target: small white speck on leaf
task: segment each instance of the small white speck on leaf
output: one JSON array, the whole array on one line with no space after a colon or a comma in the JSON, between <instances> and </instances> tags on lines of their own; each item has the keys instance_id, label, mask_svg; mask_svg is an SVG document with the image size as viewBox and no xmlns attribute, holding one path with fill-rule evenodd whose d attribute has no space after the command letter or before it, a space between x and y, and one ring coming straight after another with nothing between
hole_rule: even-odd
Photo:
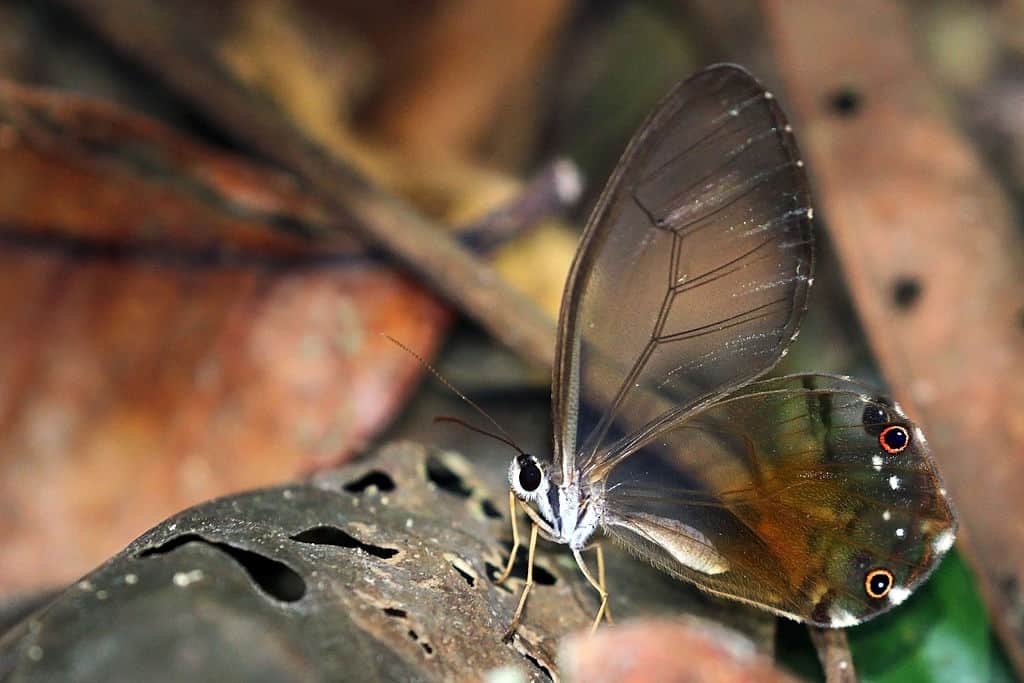
<instances>
[{"instance_id":1,"label":"small white speck on leaf","mask_svg":"<svg viewBox=\"0 0 1024 683\"><path fill-rule=\"evenodd\" d=\"M200 581L204 578L204 572L200 569L196 569L186 572L178 572L174 574L172 580L175 585L179 587L186 587L193 583Z\"/></svg>"}]
</instances>

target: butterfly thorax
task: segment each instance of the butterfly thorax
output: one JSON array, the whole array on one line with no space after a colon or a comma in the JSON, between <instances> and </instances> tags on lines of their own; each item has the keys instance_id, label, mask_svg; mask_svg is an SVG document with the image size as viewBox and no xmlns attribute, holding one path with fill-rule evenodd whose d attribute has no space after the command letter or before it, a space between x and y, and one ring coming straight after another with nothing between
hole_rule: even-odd
<instances>
[{"instance_id":1,"label":"butterfly thorax","mask_svg":"<svg viewBox=\"0 0 1024 683\"><path fill-rule=\"evenodd\" d=\"M582 549L600 524L603 510L603 492L589 482L573 481L567 482L553 481L551 470L531 455L522 454L513 459L509 469L509 485L515 496L526 505L528 512L544 536L553 541L566 544L577 550Z\"/></svg>"}]
</instances>

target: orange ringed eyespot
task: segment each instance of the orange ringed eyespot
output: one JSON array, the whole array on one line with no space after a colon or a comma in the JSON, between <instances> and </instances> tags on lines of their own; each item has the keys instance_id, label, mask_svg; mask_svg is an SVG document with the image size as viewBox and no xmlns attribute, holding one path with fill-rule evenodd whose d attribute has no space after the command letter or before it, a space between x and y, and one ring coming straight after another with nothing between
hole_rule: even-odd
<instances>
[{"instance_id":1,"label":"orange ringed eyespot","mask_svg":"<svg viewBox=\"0 0 1024 683\"><path fill-rule=\"evenodd\" d=\"M874 599L881 599L888 595L892 588L894 583L894 577L891 571L883 568L871 570L866 576L865 581L865 590L868 596Z\"/></svg>"},{"instance_id":2,"label":"orange ringed eyespot","mask_svg":"<svg viewBox=\"0 0 1024 683\"><path fill-rule=\"evenodd\" d=\"M886 427L879 435L879 442L882 448L889 454L898 454L907 448L910 443L910 435L906 428L898 425Z\"/></svg>"}]
</instances>

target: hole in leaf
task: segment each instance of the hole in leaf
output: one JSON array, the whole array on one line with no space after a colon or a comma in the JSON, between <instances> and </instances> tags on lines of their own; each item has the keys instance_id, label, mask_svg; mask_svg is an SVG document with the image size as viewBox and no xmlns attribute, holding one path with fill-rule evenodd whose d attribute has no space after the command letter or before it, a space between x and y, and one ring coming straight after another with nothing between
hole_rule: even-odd
<instances>
[{"instance_id":1,"label":"hole in leaf","mask_svg":"<svg viewBox=\"0 0 1024 683\"><path fill-rule=\"evenodd\" d=\"M525 581L526 579L526 569L528 554L525 548L520 547L517 553L516 560L509 577L515 577ZM533 571L533 578L535 583L541 585L554 585L558 579L555 576L535 561ZM497 567L488 562L485 567L488 576L494 583L501 574L502 568ZM511 544L508 544L508 549L511 550Z\"/></svg>"},{"instance_id":2,"label":"hole in leaf","mask_svg":"<svg viewBox=\"0 0 1024 683\"><path fill-rule=\"evenodd\" d=\"M408 636L414 641L418 641L421 647L427 655L432 655L434 651L433 647L425 641L420 642L419 636L416 631L410 629L408 632Z\"/></svg>"},{"instance_id":3,"label":"hole in leaf","mask_svg":"<svg viewBox=\"0 0 1024 683\"><path fill-rule=\"evenodd\" d=\"M454 563L451 563L451 565L464 579L470 587L475 587L475 578L470 574L458 566Z\"/></svg>"},{"instance_id":4,"label":"hole in leaf","mask_svg":"<svg viewBox=\"0 0 1024 683\"><path fill-rule=\"evenodd\" d=\"M432 456L427 459L426 468L428 479L444 490L464 498L468 498L472 493L472 489L466 485L460 476L435 457Z\"/></svg>"},{"instance_id":5,"label":"hole in leaf","mask_svg":"<svg viewBox=\"0 0 1024 683\"><path fill-rule=\"evenodd\" d=\"M902 310L907 310L914 306L920 298L922 291L921 285L917 279L912 277L900 277L894 284L892 290L892 298L896 307Z\"/></svg>"},{"instance_id":6,"label":"hole in leaf","mask_svg":"<svg viewBox=\"0 0 1024 683\"><path fill-rule=\"evenodd\" d=\"M184 534L155 547L147 548L139 553L138 557L143 558L166 554L190 543L200 543L205 544L225 553L241 566L260 589L271 597L284 602L294 602L300 600L306 593L306 583L300 575L285 564L255 552L225 543L210 541L197 534Z\"/></svg>"},{"instance_id":7,"label":"hole in leaf","mask_svg":"<svg viewBox=\"0 0 1024 683\"><path fill-rule=\"evenodd\" d=\"M853 88L848 87L842 87L832 92L827 99L827 105L830 111L838 116L845 118L851 117L857 114L862 105L862 98L859 92Z\"/></svg>"},{"instance_id":8,"label":"hole in leaf","mask_svg":"<svg viewBox=\"0 0 1024 683\"><path fill-rule=\"evenodd\" d=\"M500 510L490 500L485 498L481 502L481 508L485 516L494 519L502 519L503 516Z\"/></svg>"},{"instance_id":9,"label":"hole in leaf","mask_svg":"<svg viewBox=\"0 0 1024 683\"><path fill-rule=\"evenodd\" d=\"M399 608L389 607L383 610L387 615L392 617L404 619L407 618L408 614L405 610Z\"/></svg>"},{"instance_id":10,"label":"hole in leaf","mask_svg":"<svg viewBox=\"0 0 1024 683\"><path fill-rule=\"evenodd\" d=\"M375 486L379 490L383 492L393 491L396 487L394 480L387 474L379 470L372 470L360 478L347 484L343 488L347 491L353 493L361 493L371 486Z\"/></svg>"},{"instance_id":11,"label":"hole in leaf","mask_svg":"<svg viewBox=\"0 0 1024 683\"><path fill-rule=\"evenodd\" d=\"M532 663L536 667L550 680L554 681L551 671L534 656L524 651L522 651L523 656Z\"/></svg>"},{"instance_id":12,"label":"hole in leaf","mask_svg":"<svg viewBox=\"0 0 1024 683\"><path fill-rule=\"evenodd\" d=\"M300 542L321 545L329 545L348 548L356 548L382 559L388 559L398 554L399 550L369 544L359 540L337 527L323 525L312 528L290 537L293 540Z\"/></svg>"},{"instance_id":13,"label":"hole in leaf","mask_svg":"<svg viewBox=\"0 0 1024 683\"><path fill-rule=\"evenodd\" d=\"M488 562L485 562L485 570L493 585L507 593L513 593L512 589L508 586L507 581L499 584L497 581L501 574L502 569Z\"/></svg>"}]
</instances>

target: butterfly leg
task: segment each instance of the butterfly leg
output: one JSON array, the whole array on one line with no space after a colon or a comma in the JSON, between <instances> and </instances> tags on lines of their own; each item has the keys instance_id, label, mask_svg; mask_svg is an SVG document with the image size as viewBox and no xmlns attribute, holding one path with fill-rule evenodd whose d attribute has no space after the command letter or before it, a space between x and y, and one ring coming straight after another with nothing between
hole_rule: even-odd
<instances>
[{"instance_id":1,"label":"butterfly leg","mask_svg":"<svg viewBox=\"0 0 1024 683\"><path fill-rule=\"evenodd\" d=\"M590 584L598 591L601 597L601 603L591 629L591 635L595 632L605 613L607 606L607 599L608 595L601 582L595 579L587 567L579 550L573 549L573 555L581 571Z\"/></svg>"},{"instance_id":2,"label":"butterfly leg","mask_svg":"<svg viewBox=\"0 0 1024 683\"><path fill-rule=\"evenodd\" d=\"M538 533L538 528L537 524L532 524L528 554L527 575L520 599L510 624L504 635L503 639L506 643L511 640L520 621L526 602L527 597L533 584L533 568L535 553L535 549Z\"/></svg>"},{"instance_id":3,"label":"butterfly leg","mask_svg":"<svg viewBox=\"0 0 1024 683\"><path fill-rule=\"evenodd\" d=\"M501 584L505 582L511 574L520 545L516 509L516 500L513 492L509 490L509 511L511 520L513 536L513 545L508 560L504 569L500 576L495 581L496 584Z\"/></svg>"},{"instance_id":4,"label":"butterfly leg","mask_svg":"<svg viewBox=\"0 0 1024 683\"><path fill-rule=\"evenodd\" d=\"M605 577L605 566L603 552L603 545L599 544L595 544L598 570L598 580L601 590L607 593ZM610 606L606 604L604 614L605 618L609 624L614 623L610 609Z\"/></svg>"}]
</instances>

